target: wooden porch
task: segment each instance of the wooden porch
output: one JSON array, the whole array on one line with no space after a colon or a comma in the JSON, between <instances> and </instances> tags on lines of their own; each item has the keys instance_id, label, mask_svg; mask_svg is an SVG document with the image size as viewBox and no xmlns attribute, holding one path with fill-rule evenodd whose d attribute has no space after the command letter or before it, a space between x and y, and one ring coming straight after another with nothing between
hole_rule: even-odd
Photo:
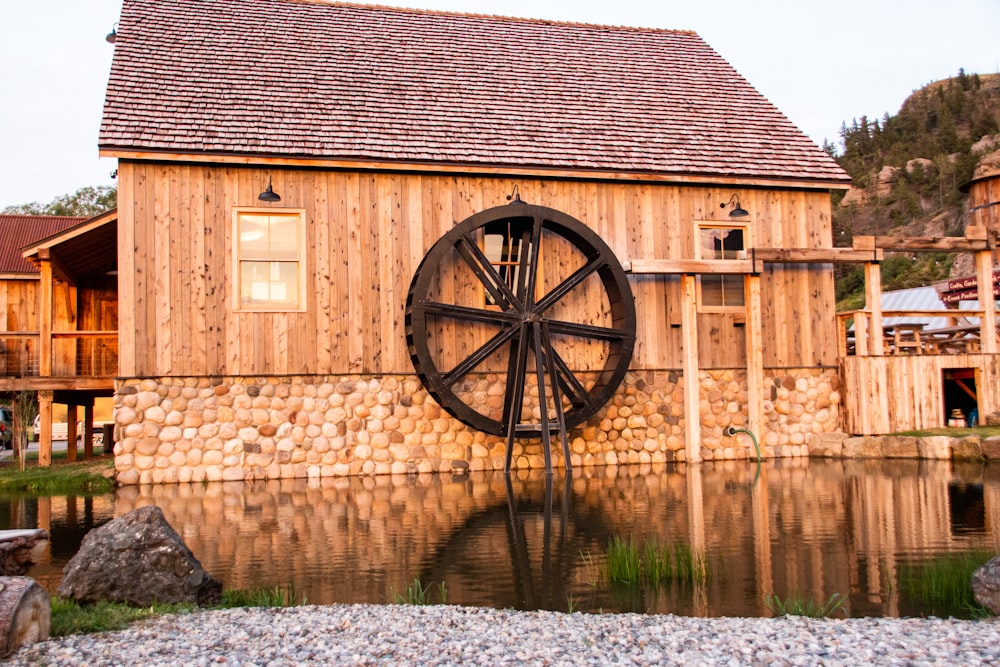
<instances>
[{"instance_id":1,"label":"wooden porch","mask_svg":"<svg viewBox=\"0 0 1000 667\"><path fill-rule=\"evenodd\" d=\"M117 241L117 211L111 211L44 239L24 249L23 256L39 268L39 274L33 296L22 299L19 321L23 327L15 331L0 331L0 394L27 391L37 392L39 421L39 465L51 464L53 404L65 404L67 408L67 455L69 460L77 459L77 439L81 434L85 458L93 455L95 398L113 396L118 368ZM82 422L82 433L78 433L77 421Z\"/></svg>"}]
</instances>

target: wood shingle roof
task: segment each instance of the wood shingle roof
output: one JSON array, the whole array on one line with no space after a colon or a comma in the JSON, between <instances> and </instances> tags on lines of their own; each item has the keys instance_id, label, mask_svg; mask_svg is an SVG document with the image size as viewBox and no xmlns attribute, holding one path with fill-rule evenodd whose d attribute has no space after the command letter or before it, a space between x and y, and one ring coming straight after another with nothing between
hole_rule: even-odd
<instances>
[{"instance_id":1,"label":"wood shingle roof","mask_svg":"<svg viewBox=\"0 0 1000 667\"><path fill-rule=\"evenodd\" d=\"M845 183L849 178L833 161L694 32L613 27L298 0L124 0L99 141L103 153L113 155L149 152L346 160L766 178Z\"/></svg>"}]
</instances>

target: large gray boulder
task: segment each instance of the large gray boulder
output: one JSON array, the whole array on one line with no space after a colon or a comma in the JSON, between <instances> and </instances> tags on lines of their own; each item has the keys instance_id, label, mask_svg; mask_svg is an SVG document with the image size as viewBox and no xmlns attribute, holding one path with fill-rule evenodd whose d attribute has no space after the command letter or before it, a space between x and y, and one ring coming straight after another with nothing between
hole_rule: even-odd
<instances>
[{"instance_id":1,"label":"large gray boulder","mask_svg":"<svg viewBox=\"0 0 1000 667\"><path fill-rule=\"evenodd\" d=\"M182 539L166 520L159 507L148 506L133 511L89 532L85 537L79 551L64 568L62 582L58 589L59 596L87 604L103 600L125 603L136 606L148 606L154 602L169 603L194 603L200 605L215 605L221 598L222 583L206 572Z\"/></svg>"},{"instance_id":2,"label":"large gray boulder","mask_svg":"<svg viewBox=\"0 0 1000 667\"><path fill-rule=\"evenodd\" d=\"M1000 615L1000 555L990 560L986 564L974 571L971 582L976 601L988 609L995 615Z\"/></svg>"}]
</instances>

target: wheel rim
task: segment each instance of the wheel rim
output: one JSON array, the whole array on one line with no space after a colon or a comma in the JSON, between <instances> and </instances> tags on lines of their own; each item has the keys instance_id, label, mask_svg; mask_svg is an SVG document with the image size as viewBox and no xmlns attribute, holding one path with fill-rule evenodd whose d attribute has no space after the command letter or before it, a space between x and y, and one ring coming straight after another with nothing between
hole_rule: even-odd
<instances>
[{"instance_id":1,"label":"wheel rim","mask_svg":"<svg viewBox=\"0 0 1000 667\"><path fill-rule=\"evenodd\" d=\"M556 210L517 201L472 215L440 238L423 258L412 279L407 298L405 323L408 348L413 366L428 392L447 412L469 426L491 434L536 436L578 426L608 402L627 372L635 341L635 308L627 277L613 252L596 233L572 217Z\"/></svg>"}]
</instances>

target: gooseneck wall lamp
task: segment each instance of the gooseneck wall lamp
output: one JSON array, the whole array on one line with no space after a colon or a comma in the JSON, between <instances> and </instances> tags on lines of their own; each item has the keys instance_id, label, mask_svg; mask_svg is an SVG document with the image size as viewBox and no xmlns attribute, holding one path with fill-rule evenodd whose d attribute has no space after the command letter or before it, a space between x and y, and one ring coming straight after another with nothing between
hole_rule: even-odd
<instances>
[{"instance_id":1,"label":"gooseneck wall lamp","mask_svg":"<svg viewBox=\"0 0 1000 667\"><path fill-rule=\"evenodd\" d=\"M270 203L273 202L280 202L281 198L278 194L274 192L272 187L271 178L269 177L268 185L265 191L261 192L258 197L259 200Z\"/></svg>"},{"instance_id":2,"label":"gooseneck wall lamp","mask_svg":"<svg viewBox=\"0 0 1000 667\"><path fill-rule=\"evenodd\" d=\"M117 41L117 27L119 24L118 22L114 23L111 31L106 37L106 42L113 44Z\"/></svg>"},{"instance_id":3,"label":"gooseneck wall lamp","mask_svg":"<svg viewBox=\"0 0 1000 667\"><path fill-rule=\"evenodd\" d=\"M729 214L729 217L734 218L740 218L749 216L749 212L741 207L738 194L733 194L728 201L720 203L720 208L725 208L732 205L733 209Z\"/></svg>"}]
</instances>

